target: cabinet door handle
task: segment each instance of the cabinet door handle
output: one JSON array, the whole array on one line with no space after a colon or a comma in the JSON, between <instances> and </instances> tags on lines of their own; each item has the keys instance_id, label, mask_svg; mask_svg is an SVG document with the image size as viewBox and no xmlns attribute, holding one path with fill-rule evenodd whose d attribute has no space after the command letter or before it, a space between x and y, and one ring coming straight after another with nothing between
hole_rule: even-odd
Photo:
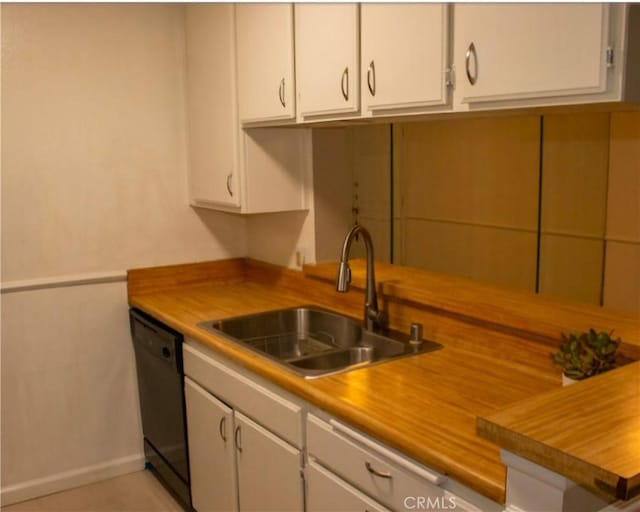
<instances>
[{"instance_id":1,"label":"cabinet door handle","mask_svg":"<svg viewBox=\"0 0 640 512\"><path fill-rule=\"evenodd\" d=\"M348 67L345 67L345 68L342 75L341 82L341 88L342 94L346 102L347 101L349 100L349 71Z\"/></svg>"},{"instance_id":2,"label":"cabinet door handle","mask_svg":"<svg viewBox=\"0 0 640 512\"><path fill-rule=\"evenodd\" d=\"M223 416L220 421L219 424L219 430L220 436L225 443L226 443L227 439L226 434L226 416Z\"/></svg>"},{"instance_id":3,"label":"cabinet door handle","mask_svg":"<svg viewBox=\"0 0 640 512\"><path fill-rule=\"evenodd\" d=\"M465 58L466 75L470 84L473 85L476 83L478 76L478 65L477 54L475 46L473 42L471 42L467 50ZM474 74L471 73L471 68L470 63L473 56L473 60Z\"/></svg>"},{"instance_id":4,"label":"cabinet door handle","mask_svg":"<svg viewBox=\"0 0 640 512\"><path fill-rule=\"evenodd\" d=\"M285 78L283 77L280 82L279 89L279 96L280 102L283 107L286 107L285 96Z\"/></svg>"},{"instance_id":5,"label":"cabinet door handle","mask_svg":"<svg viewBox=\"0 0 640 512\"><path fill-rule=\"evenodd\" d=\"M228 192L231 197L233 197L233 191L231 186L231 182L233 174L231 173L229 173L226 180L226 185Z\"/></svg>"},{"instance_id":6,"label":"cabinet door handle","mask_svg":"<svg viewBox=\"0 0 640 512\"><path fill-rule=\"evenodd\" d=\"M237 426L235 430L234 437L234 442L236 449L240 452L242 452L241 439L241 430L240 426Z\"/></svg>"},{"instance_id":7,"label":"cabinet door handle","mask_svg":"<svg viewBox=\"0 0 640 512\"><path fill-rule=\"evenodd\" d=\"M375 73L375 64L373 60L372 60L367 71L367 83L369 91L372 96L375 96L376 92Z\"/></svg>"},{"instance_id":8,"label":"cabinet door handle","mask_svg":"<svg viewBox=\"0 0 640 512\"><path fill-rule=\"evenodd\" d=\"M386 472L382 472L378 471L374 468L372 466L368 461L365 461L365 466L369 473L370 473L378 477L388 479L392 479L392 475L390 473Z\"/></svg>"}]
</instances>

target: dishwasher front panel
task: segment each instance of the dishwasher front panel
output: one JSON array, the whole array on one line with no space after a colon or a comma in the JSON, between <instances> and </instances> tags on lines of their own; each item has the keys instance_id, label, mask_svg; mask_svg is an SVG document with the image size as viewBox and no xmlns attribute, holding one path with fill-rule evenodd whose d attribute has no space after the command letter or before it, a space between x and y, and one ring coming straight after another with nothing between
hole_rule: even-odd
<instances>
[{"instance_id":1,"label":"dishwasher front panel","mask_svg":"<svg viewBox=\"0 0 640 512\"><path fill-rule=\"evenodd\" d=\"M130 315L132 336L135 353L143 431L145 442L145 455L147 460L173 488L171 481L179 481L166 471L172 470L183 484L179 487L186 485L188 499L189 472L188 467L188 453L185 424L185 407L183 383L182 352L181 354L182 336L133 310ZM172 489L179 494L183 494L184 490Z\"/></svg>"}]
</instances>

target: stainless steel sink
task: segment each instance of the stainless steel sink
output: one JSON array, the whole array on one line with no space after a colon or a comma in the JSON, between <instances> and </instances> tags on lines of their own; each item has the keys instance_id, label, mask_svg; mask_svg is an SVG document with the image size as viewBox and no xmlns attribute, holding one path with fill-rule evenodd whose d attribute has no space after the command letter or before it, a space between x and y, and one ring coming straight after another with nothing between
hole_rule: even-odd
<instances>
[{"instance_id":1,"label":"stainless steel sink","mask_svg":"<svg viewBox=\"0 0 640 512\"><path fill-rule=\"evenodd\" d=\"M359 321L321 308L304 306L213 321L201 322L199 326L255 352L306 378L312 378L350 370L405 356L432 351L442 347L438 343L426 341L417 346L407 343L408 337L397 333L378 334L364 329Z\"/></svg>"}]
</instances>

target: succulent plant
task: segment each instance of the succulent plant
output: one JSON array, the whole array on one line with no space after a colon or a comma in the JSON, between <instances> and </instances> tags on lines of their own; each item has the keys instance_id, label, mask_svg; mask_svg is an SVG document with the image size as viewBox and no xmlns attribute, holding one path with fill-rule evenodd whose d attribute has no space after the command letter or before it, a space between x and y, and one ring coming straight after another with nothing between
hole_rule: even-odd
<instances>
[{"instance_id":1,"label":"succulent plant","mask_svg":"<svg viewBox=\"0 0 640 512\"><path fill-rule=\"evenodd\" d=\"M564 375L572 379L579 380L610 370L616 366L615 358L617 349L621 342L621 338L611 339L613 331L609 333L603 332L597 333L593 328L589 332L577 333L572 333L568 335L562 334L563 342L559 348L559 352L550 355L556 365L563 367Z\"/></svg>"}]
</instances>

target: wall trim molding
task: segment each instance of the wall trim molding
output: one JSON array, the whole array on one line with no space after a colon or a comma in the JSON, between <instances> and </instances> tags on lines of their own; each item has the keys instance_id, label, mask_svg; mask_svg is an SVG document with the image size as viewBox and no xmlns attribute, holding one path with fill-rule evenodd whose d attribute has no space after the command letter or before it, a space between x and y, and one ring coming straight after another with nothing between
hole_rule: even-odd
<instances>
[{"instance_id":1,"label":"wall trim molding","mask_svg":"<svg viewBox=\"0 0 640 512\"><path fill-rule=\"evenodd\" d=\"M45 289L85 285L119 282L127 281L127 271L113 271L111 272L103 272L41 278L26 280L20 280L4 282L0 283L0 292L1 294Z\"/></svg>"},{"instance_id":2,"label":"wall trim molding","mask_svg":"<svg viewBox=\"0 0 640 512\"><path fill-rule=\"evenodd\" d=\"M4 487L0 491L0 503L2 507L23 501L40 497L49 494L70 489L141 470L144 468L144 454L140 453L133 455L112 460L106 462L56 474Z\"/></svg>"}]
</instances>

